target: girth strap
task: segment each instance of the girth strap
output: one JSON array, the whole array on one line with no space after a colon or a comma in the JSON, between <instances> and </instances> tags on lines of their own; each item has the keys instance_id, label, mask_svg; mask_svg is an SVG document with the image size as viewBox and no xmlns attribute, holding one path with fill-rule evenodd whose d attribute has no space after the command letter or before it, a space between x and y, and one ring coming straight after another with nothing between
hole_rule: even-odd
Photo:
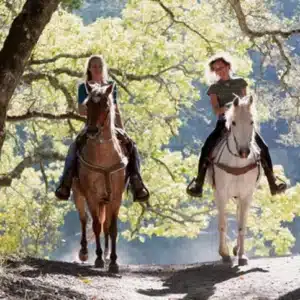
<instances>
[{"instance_id":1,"label":"girth strap","mask_svg":"<svg viewBox=\"0 0 300 300\"><path fill-rule=\"evenodd\" d=\"M94 172L100 173L104 175L105 181L105 186L107 193L107 199L104 200L107 202L111 201L111 192L112 194L111 185L111 174L116 172L126 167L128 163L128 159L124 156L120 162L108 168L104 168L104 167L92 164L86 161L80 154L81 153L77 153L80 163L82 163L85 167Z\"/></svg>"},{"instance_id":2,"label":"girth strap","mask_svg":"<svg viewBox=\"0 0 300 300\"><path fill-rule=\"evenodd\" d=\"M242 175L257 167L259 167L259 162L257 161L253 163L243 167L231 167L227 165L217 162L218 163L214 163L214 165L230 174L235 175L235 176Z\"/></svg>"}]
</instances>

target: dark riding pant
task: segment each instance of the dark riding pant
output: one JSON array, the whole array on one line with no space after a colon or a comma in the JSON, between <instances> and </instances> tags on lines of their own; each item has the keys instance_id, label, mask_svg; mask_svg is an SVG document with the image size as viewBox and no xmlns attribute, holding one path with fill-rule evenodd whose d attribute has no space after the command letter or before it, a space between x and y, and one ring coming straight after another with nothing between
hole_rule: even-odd
<instances>
[{"instance_id":1,"label":"dark riding pant","mask_svg":"<svg viewBox=\"0 0 300 300\"><path fill-rule=\"evenodd\" d=\"M261 151L260 150L261 159L263 164L265 163L269 169L273 172L273 166L271 158L269 151L269 149L267 145L259 133L256 132L255 135L255 139L256 143L260 149Z\"/></svg>"},{"instance_id":2,"label":"dark riding pant","mask_svg":"<svg viewBox=\"0 0 300 300\"><path fill-rule=\"evenodd\" d=\"M225 126L226 122L225 119L219 119L217 122L216 127L208 137L205 142L202 148L198 167L198 174L200 173L210 154L214 148L217 144L219 140L222 136L222 132L225 130Z\"/></svg>"}]
</instances>

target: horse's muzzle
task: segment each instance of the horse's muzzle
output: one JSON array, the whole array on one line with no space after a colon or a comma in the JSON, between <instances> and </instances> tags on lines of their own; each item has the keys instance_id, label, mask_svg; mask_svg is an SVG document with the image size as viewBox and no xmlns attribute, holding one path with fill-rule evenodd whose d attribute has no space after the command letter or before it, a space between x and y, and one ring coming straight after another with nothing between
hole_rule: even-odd
<instances>
[{"instance_id":1,"label":"horse's muzzle","mask_svg":"<svg viewBox=\"0 0 300 300\"><path fill-rule=\"evenodd\" d=\"M245 159L248 158L248 157L250 153L250 149L248 148L244 148L239 150L239 155L240 157Z\"/></svg>"}]
</instances>

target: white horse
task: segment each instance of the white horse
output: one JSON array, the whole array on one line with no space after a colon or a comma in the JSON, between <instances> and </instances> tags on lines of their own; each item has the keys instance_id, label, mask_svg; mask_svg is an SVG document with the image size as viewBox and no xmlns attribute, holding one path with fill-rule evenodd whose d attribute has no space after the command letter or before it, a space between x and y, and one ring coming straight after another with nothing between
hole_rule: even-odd
<instances>
[{"instance_id":1,"label":"white horse","mask_svg":"<svg viewBox=\"0 0 300 300\"><path fill-rule=\"evenodd\" d=\"M226 212L226 206L231 198L235 198L237 205L237 214L238 232L237 245L233 248L234 255L238 255L238 265L245 265L249 262L244 253L244 241L246 229L246 220L250 205L252 201L253 195L261 173L261 166L259 160L259 151L255 143L255 130L253 100L252 96L246 96L241 99L237 97L233 102L231 107L226 113L226 125L228 132L225 137L219 144L213 152L212 158L212 162L208 171L208 179L214 188L214 195L218 213L220 241L219 242L219 252L224 262L231 262L229 251L226 240L227 227Z\"/></svg>"}]
</instances>

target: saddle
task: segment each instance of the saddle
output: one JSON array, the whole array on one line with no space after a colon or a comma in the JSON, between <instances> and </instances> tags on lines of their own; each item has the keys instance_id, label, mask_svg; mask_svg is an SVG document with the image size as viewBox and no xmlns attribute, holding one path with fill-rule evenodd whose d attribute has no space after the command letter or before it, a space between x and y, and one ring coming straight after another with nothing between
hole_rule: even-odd
<instances>
[{"instance_id":1,"label":"saddle","mask_svg":"<svg viewBox=\"0 0 300 300\"><path fill-rule=\"evenodd\" d=\"M97 133L98 129L89 128L87 127L80 131L75 140L79 154L86 143L86 142L88 138L88 134L93 134ZM128 157L129 155L127 148L127 145L132 143L131 139L124 129L119 128L115 128L117 137L120 142L120 145L125 156Z\"/></svg>"}]
</instances>

